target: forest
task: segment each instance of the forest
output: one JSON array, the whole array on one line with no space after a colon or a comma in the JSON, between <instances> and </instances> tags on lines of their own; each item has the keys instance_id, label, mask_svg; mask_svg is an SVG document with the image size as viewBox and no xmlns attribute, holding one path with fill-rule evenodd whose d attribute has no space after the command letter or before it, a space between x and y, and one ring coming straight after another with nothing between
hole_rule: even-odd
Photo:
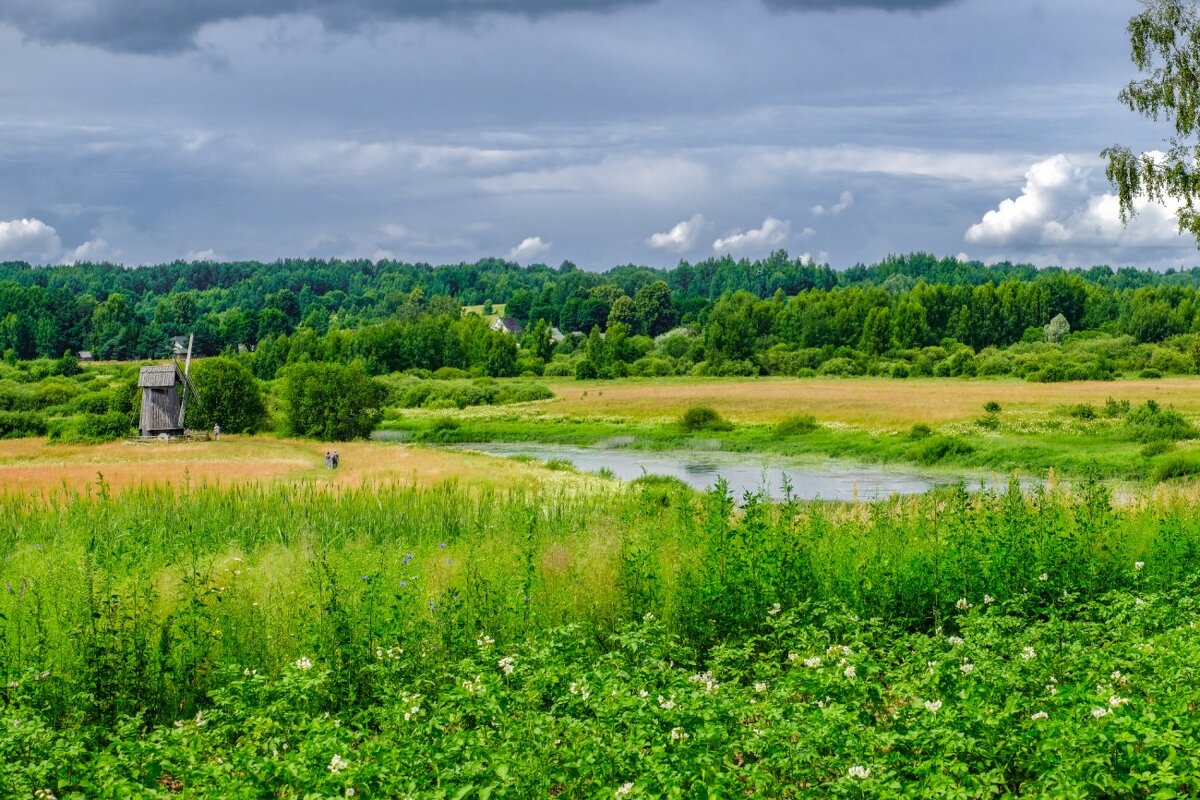
<instances>
[{"instance_id":1,"label":"forest","mask_svg":"<svg viewBox=\"0 0 1200 800\"><path fill-rule=\"evenodd\" d=\"M764 260L711 259L664 270L629 265L595 273L572 265L523 267L497 259L447 266L395 262L287 260L270 263L177 263L132 269L103 263L35 268L23 263L0 264L0 351L10 363L86 349L100 360L132 360L168 356L171 336L193 333L199 355L239 354L258 377L269 380L285 365L303 360L362 361L370 373L449 368L480 376L553 375L584 378L648 375L1010 375L1045 381L1194 372L1200 269L1160 272L1130 268L1048 269L1005 263L990 265L914 253L840 271L777 251ZM524 326L524 338L491 331L485 318L461 314L470 305L499 308Z\"/></svg>"}]
</instances>

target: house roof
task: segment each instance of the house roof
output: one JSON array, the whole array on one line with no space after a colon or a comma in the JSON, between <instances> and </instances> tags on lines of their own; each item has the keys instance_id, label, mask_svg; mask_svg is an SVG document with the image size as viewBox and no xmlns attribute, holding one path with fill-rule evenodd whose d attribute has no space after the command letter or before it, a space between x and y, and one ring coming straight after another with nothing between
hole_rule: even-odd
<instances>
[{"instance_id":1,"label":"house roof","mask_svg":"<svg viewBox=\"0 0 1200 800\"><path fill-rule=\"evenodd\" d=\"M143 366L139 372L138 388L163 388L175 385L177 371L175 365L158 365L156 366Z\"/></svg>"},{"instance_id":2,"label":"house roof","mask_svg":"<svg viewBox=\"0 0 1200 800\"><path fill-rule=\"evenodd\" d=\"M498 325L510 333L519 334L523 332L523 326L515 318L509 317L498 317L493 326Z\"/></svg>"}]
</instances>

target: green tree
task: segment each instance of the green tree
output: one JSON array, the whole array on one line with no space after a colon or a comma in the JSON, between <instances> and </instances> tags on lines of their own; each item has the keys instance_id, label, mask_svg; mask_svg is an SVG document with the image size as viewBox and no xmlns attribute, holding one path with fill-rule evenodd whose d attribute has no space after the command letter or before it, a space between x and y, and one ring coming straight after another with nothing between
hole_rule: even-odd
<instances>
[{"instance_id":1,"label":"green tree","mask_svg":"<svg viewBox=\"0 0 1200 800\"><path fill-rule=\"evenodd\" d=\"M200 401L189 405L187 423L190 428L204 430L212 428L214 424L219 424L223 431L234 433L254 433L262 428L266 415L266 410L259 384L252 373L243 365L229 358L217 357L200 359L193 363L191 373Z\"/></svg>"},{"instance_id":2,"label":"green tree","mask_svg":"<svg viewBox=\"0 0 1200 800\"><path fill-rule=\"evenodd\" d=\"M860 339L859 348L865 352L875 355L884 354L892 348L892 324L890 311L888 307L875 307L868 312Z\"/></svg>"},{"instance_id":3,"label":"green tree","mask_svg":"<svg viewBox=\"0 0 1200 800\"><path fill-rule=\"evenodd\" d=\"M641 331L651 336L656 336L671 329L677 320L672 303L671 291L666 281L658 280L640 287L633 299L643 326Z\"/></svg>"},{"instance_id":4,"label":"green tree","mask_svg":"<svg viewBox=\"0 0 1200 800\"><path fill-rule=\"evenodd\" d=\"M360 362L344 365L331 363L301 362L287 368L284 398L287 431L291 435L328 441L344 441L368 437L382 416L382 405L386 397L386 387L369 376Z\"/></svg>"},{"instance_id":5,"label":"green tree","mask_svg":"<svg viewBox=\"0 0 1200 800\"><path fill-rule=\"evenodd\" d=\"M641 319L633 299L626 295L622 295L614 301L608 316L606 328L610 328L615 324L622 324L635 331L640 329Z\"/></svg>"},{"instance_id":6,"label":"green tree","mask_svg":"<svg viewBox=\"0 0 1200 800\"><path fill-rule=\"evenodd\" d=\"M1170 197L1181 204L1177 214L1180 228L1200 240L1200 212L1196 207L1200 197L1200 168L1195 157L1200 141L1200 16L1194 0L1143 0L1144 10L1132 18L1127 28L1130 39L1132 61L1143 78L1131 82L1120 92L1119 99L1130 110L1155 120L1164 119L1172 125L1173 133L1166 141L1166 150L1136 154L1127 146L1115 145L1103 150L1102 155L1107 161L1106 175L1117 191L1122 218L1126 221L1135 213L1135 201L1145 196L1158 203Z\"/></svg>"}]
</instances>

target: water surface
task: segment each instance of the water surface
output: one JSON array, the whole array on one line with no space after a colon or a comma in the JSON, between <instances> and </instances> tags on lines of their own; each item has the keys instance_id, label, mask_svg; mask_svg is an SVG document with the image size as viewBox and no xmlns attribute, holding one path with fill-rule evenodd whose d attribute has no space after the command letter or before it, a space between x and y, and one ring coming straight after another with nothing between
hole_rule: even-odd
<instances>
[{"instance_id":1,"label":"water surface","mask_svg":"<svg viewBox=\"0 0 1200 800\"><path fill-rule=\"evenodd\" d=\"M545 460L566 460L582 471L597 472L607 467L617 479L632 480L647 474L676 477L697 490L707 490L723 477L734 496L739 497L746 492L766 491L772 497L783 498L785 478L790 481L792 496L800 499L867 500L885 498L893 494L920 494L938 486L952 485L962 478L970 488L1001 488L1006 478L938 473L907 468L832 460L799 459L777 454L746 454L706 451L646 451L532 443L485 443L464 445L457 447L502 456L527 456Z\"/></svg>"}]
</instances>

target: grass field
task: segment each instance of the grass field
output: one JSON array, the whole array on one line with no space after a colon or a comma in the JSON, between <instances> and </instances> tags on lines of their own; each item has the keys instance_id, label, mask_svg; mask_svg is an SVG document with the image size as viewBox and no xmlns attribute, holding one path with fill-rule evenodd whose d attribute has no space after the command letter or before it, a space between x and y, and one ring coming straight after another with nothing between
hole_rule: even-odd
<instances>
[{"instance_id":1,"label":"grass field","mask_svg":"<svg viewBox=\"0 0 1200 800\"><path fill-rule=\"evenodd\" d=\"M1112 382L1032 383L1014 380L843 378L788 379L784 378L724 379L657 378L650 380L597 381L593 382L552 381L548 384L558 399L542 404L547 413L584 417L621 417L633 419L675 419L692 405L710 405L732 421L773 423L794 414L812 414L821 422L846 424L862 428L904 430L917 423L935 425L972 420L982 414L985 402L994 401L1015 414L1051 414L1057 407L1083 403L1102 406L1108 397L1127 399L1136 404L1152 398L1163 405L1173 405L1187 414L1200 414L1200 378L1177 378Z\"/></svg>"},{"instance_id":2,"label":"grass field","mask_svg":"<svg viewBox=\"0 0 1200 800\"><path fill-rule=\"evenodd\" d=\"M310 483L320 486L356 488L368 483L395 482L426 486L460 480L475 485L503 487L565 480L564 473L546 471L535 466L473 454L368 442L328 444L316 442L266 437L225 436L219 441L151 443L114 442L96 445L47 444L44 439L0 440L0 493L44 492L65 489L78 491L97 486L101 475L108 488L118 490L141 485L164 485L175 486L207 484L229 486L251 482L274 483ZM336 448L340 456L340 467L336 472L323 468L325 451Z\"/></svg>"}]
</instances>

